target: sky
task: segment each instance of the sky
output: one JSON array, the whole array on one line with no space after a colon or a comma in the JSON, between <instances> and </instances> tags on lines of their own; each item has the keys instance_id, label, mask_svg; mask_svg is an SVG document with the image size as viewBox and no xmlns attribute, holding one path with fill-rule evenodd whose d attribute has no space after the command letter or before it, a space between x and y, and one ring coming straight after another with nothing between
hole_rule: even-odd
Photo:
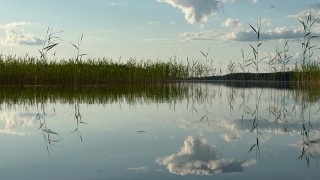
<instances>
[{"instance_id":1,"label":"sky","mask_svg":"<svg viewBox=\"0 0 320 180\"><path fill-rule=\"evenodd\" d=\"M302 27L298 19L304 19L310 11L314 17L320 16L320 3L316 0L211 0L54 0L1 0L0 33L0 52L6 55L10 54L40 56L39 49L41 49L48 28L57 33L59 45L50 52L56 52L56 56L60 58L68 58L73 57L78 53L71 43L77 44L79 37L84 36L79 52L87 54L87 58L100 58L105 57L125 61L131 58L149 60L167 60L174 57L178 60L184 62L188 59L205 59L200 51L205 52L209 51L209 56L216 65L222 64L226 65L230 62L240 62L242 58L241 49L249 56L252 50L249 44L255 44L256 37L250 26L256 27L257 23L261 20L261 40L263 44L260 48L260 52L264 57L275 52L276 48L282 48L285 40L289 40L290 53L297 59L301 56L301 46L303 35ZM320 35L320 20L317 20L313 27L313 35ZM319 43L319 39L314 39L314 44Z\"/></svg>"}]
</instances>

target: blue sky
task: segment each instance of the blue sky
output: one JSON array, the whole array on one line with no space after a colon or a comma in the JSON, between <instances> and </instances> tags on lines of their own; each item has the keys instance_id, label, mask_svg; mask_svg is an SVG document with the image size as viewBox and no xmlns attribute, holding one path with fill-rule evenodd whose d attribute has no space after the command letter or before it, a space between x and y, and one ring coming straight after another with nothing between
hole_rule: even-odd
<instances>
[{"instance_id":1,"label":"blue sky","mask_svg":"<svg viewBox=\"0 0 320 180\"><path fill-rule=\"evenodd\" d=\"M60 45L55 49L57 56L67 58L72 57L77 53L69 42L76 43L79 36L84 35L81 51L94 58L105 57L117 59L121 56L123 60L133 57L140 59L158 59L166 60L175 55L178 60L195 59L202 58L200 51L206 51L210 47L210 56L217 63L227 64L230 60L237 62L241 57L241 48L248 54L251 50L249 45L255 37L248 24L255 26L260 17L262 22L262 38L264 43L260 50L262 54L274 53L277 47L283 47L283 39L287 38L290 42L290 48L294 57L299 57L302 33L298 19L304 18L306 13L311 11L314 16L320 16L320 3L315 0L213 0L54 0L6 0L1 2L0 31L0 51L4 54L14 54L21 55L28 53L35 56L39 56L38 51L45 36L46 31L49 26L55 31L64 31L60 33ZM320 34L320 20L314 26L314 34ZM316 39L315 43L320 41Z\"/></svg>"}]
</instances>

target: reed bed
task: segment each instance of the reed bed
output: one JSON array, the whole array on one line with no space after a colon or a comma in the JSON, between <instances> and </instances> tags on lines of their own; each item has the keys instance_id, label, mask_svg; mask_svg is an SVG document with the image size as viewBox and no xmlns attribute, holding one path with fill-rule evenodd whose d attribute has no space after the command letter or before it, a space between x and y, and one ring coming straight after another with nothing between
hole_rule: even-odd
<instances>
[{"instance_id":1,"label":"reed bed","mask_svg":"<svg viewBox=\"0 0 320 180\"><path fill-rule=\"evenodd\" d=\"M125 63L118 63L105 58L99 59L90 59L83 61L78 61L74 59L55 61L45 61L32 57L26 57L6 56L2 55L0 58L0 85L99 85L137 83L147 83L163 82L185 78L189 76L188 67L173 60L168 62L163 62L139 61L139 62L132 58Z\"/></svg>"}]
</instances>

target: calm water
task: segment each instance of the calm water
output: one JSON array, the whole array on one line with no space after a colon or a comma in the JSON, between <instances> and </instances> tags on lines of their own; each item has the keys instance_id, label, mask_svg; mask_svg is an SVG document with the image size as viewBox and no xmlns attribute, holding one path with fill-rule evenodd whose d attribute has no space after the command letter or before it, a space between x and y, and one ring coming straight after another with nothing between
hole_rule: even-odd
<instances>
[{"instance_id":1,"label":"calm water","mask_svg":"<svg viewBox=\"0 0 320 180\"><path fill-rule=\"evenodd\" d=\"M0 135L0 179L128 179L269 179L319 179L320 139L320 98L316 92L308 92L271 88L244 88L213 84L178 84L180 85L157 86L100 88L96 87L66 90L62 88L46 87L23 88L5 87L1 88Z\"/></svg>"}]
</instances>

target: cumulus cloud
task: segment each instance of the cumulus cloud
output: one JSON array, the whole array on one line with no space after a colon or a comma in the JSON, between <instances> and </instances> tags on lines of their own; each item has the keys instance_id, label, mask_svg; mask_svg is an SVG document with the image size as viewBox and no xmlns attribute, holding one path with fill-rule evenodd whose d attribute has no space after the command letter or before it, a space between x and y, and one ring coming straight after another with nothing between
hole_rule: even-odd
<instances>
[{"instance_id":1,"label":"cumulus cloud","mask_svg":"<svg viewBox=\"0 0 320 180\"><path fill-rule=\"evenodd\" d=\"M27 45L39 45L43 43L43 41L34 35L30 33L25 33L21 28L30 26L33 24L26 22L14 22L10 23L0 26L0 29L4 30L5 34L5 37L0 38L0 45L4 46L8 46Z\"/></svg>"},{"instance_id":2,"label":"cumulus cloud","mask_svg":"<svg viewBox=\"0 0 320 180\"><path fill-rule=\"evenodd\" d=\"M216 0L158 0L156 1L166 3L172 6L181 10L185 15L185 19L191 24L198 23L203 24L207 22L209 17L210 16L216 14L223 5L225 3L229 2L230 1Z\"/></svg>"},{"instance_id":3,"label":"cumulus cloud","mask_svg":"<svg viewBox=\"0 0 320 180\"><path fill-rule=\"evenodd\" d=\"M221 25L223 27L227 27L236 28L241 27L243 26L243 22L239 19L235 19L229 18L225 20Z\"/></svg>"},{"instance_id":4,"label":"cumulus cloud","mask_svg":"<svg viewBox=\"0 0 320 180\"><path fill-rule=\"evenodd\" d=\"M212 175L221 173L243 172L245 168L253 165L257 163L254 159L247 161L237 161L237 160L218 157L217 152L213 147L209 145L205 139L201 139L190 136L184 141L184 145L178 153L168 156L156 159L156 161L158 164L166 166L169 172L176 174L184 175L188 174L207 175Z\"/></svg>"},{"instance_id":5,"label":"cumulus cloud","mask_svg":"<svg viewBox=\"0 0 320 180\"><path fill-rule=\"evenodd\" d=\"M270 30L262 32L261 32L260 36L260 40L264 41L269 40L289 39L298 39L303 38L304 34L303 30L300 28L293 28L281 27L277 27L277 28ZM223 40L230 41L256 41L256 37L255 32L251 31L253 30L247 30L249 31L245 31L233 32L225 35Z\"/></svg>"}]
</instances>

